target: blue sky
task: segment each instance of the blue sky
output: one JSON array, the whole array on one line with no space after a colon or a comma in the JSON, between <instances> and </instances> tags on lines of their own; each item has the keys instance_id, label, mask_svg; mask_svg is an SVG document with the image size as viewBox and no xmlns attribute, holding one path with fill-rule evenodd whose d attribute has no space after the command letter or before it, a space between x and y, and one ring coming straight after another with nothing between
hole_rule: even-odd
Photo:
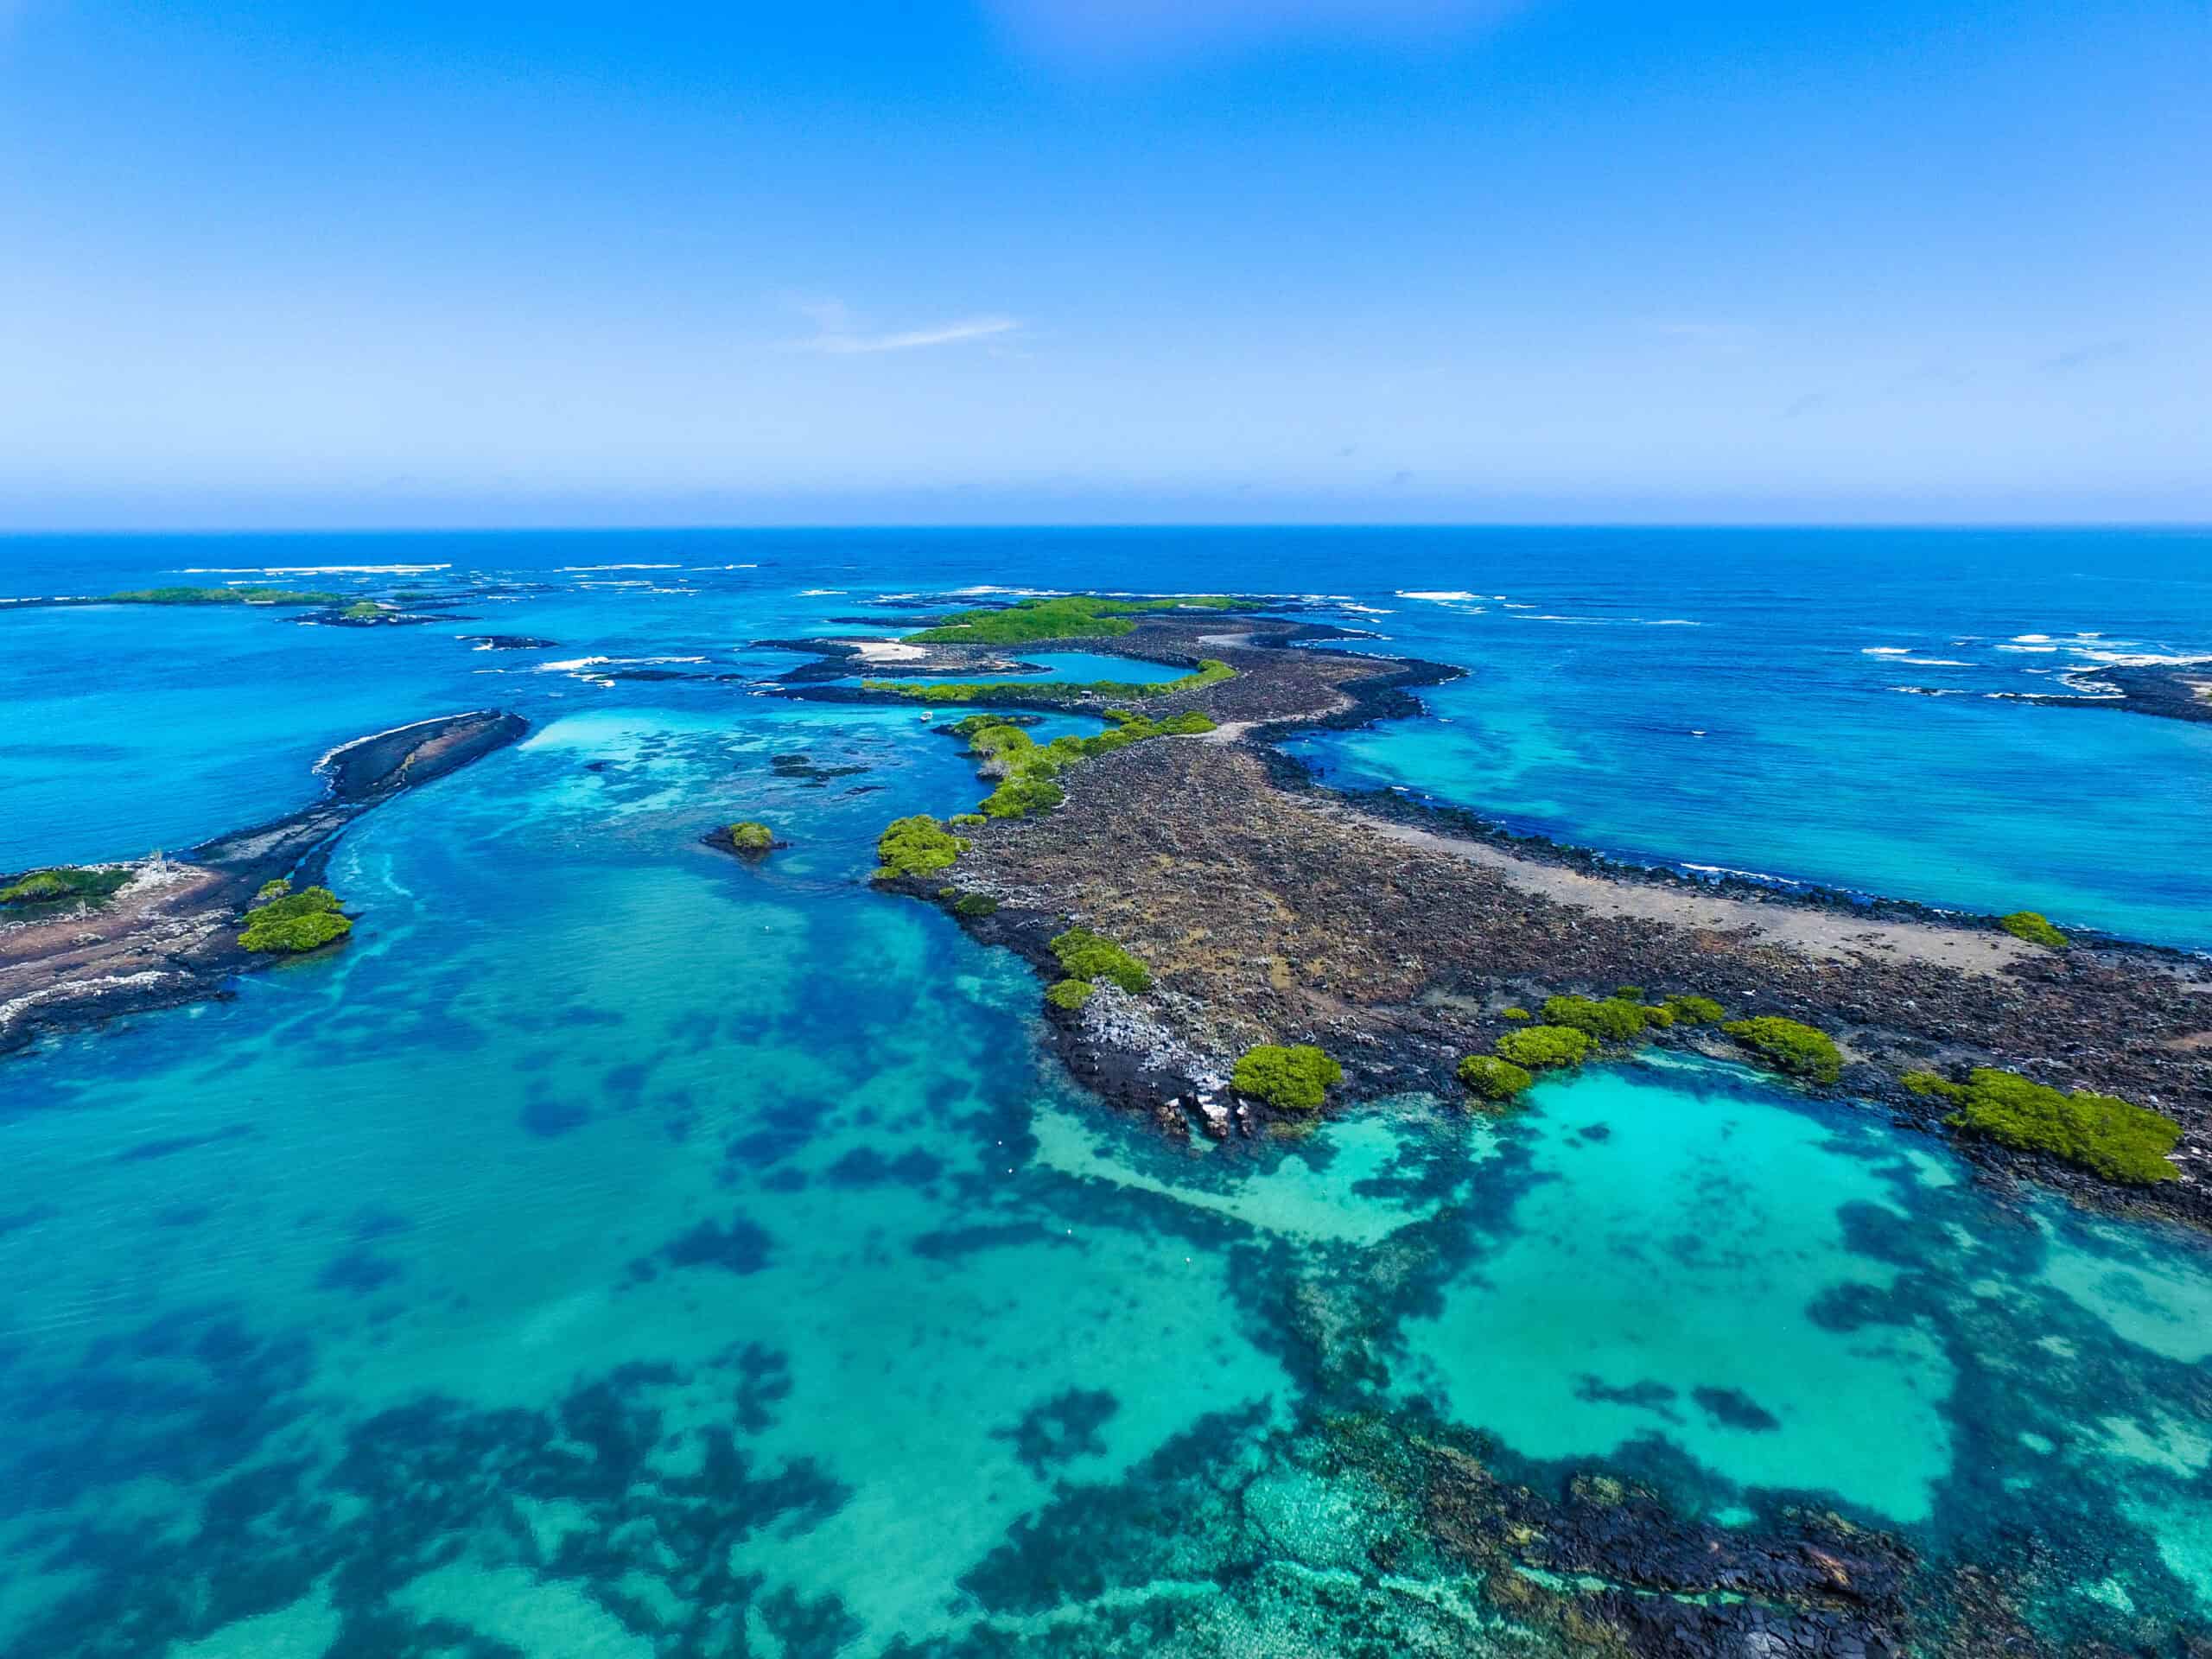
<instances>
[{"instance_id":1,"label":"blue sky","mask_svg":"<svg viewBox=\"0 0 2212 1659\"><path fill-rule=\"evenodd\" d=\"M439 3L155 5L124 0L0 0L0 527L1103 521L2020 522L2212 519L2212 10L2202 1L1624 5L1600 0L1039 0L823 7Z\"/></svg>"}]
</instances>

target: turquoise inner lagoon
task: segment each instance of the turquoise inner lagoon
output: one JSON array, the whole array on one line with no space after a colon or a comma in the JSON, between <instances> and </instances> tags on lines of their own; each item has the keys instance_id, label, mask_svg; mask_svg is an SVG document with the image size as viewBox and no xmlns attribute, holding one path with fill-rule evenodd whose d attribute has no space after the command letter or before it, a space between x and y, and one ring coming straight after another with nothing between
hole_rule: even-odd
<instances>
[{"instance_id":1,"label":"turquoise inner lagoon","mask_svg":"<svg viewBox=\"0 0 2212 1659\"><path fill-rule=\"evenodd\" d=\"M1407 790L1626 858L1730 868L1979 910L2021 908L2188 950L2212 947L2212 728L2012 699L2105 660L2212 654L2212 539L2176 534L1046 532L25 539L0 543L0 591L16 597L251 579L458 597L455 614L417 628L313 628L261 609L0 608L0 869L173 849L303 804L333 745L427 715L497 706L531 721L521 743L360 818L332 852L328 880L360 918L346 950L241 980L226 1001L114 1022L0 1063L0 1652L201 1659L1526 1651L1344 1437L1476 1434L1503 1475L1545 1490L1587 1473L1648 1484L1683 1515L1749 1529L1804 1509L1893 1532L1937 1560L2045 1560L2026 1618L2042 1638L2138 1649L2212 1627L2212 1252L2197 1235L1989 1189L1941 1142L1738 1069L1655 1057L1538 1085L1526 1110L1494 1121L1421 1096L1362 1103L1292 1140L1185 1147L1072 1085L1044 1039L1036 976L926 907L864 885L886 820L972 804L971 762L912 709L790 702L763 692L803 658L754 640L897 630L876 598L990 585L1314 594L1355 645L1466 667L1413 718L1294 746L1333 781ZM702 847L702 831L745 817L791 842L756 867Z\"/></svg>"}]
</instances>

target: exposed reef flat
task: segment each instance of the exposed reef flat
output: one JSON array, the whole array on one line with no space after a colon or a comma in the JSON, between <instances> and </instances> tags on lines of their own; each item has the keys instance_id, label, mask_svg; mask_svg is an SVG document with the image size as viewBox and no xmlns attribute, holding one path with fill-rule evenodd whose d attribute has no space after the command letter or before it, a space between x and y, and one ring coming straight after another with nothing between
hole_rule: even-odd
<instances>
[{"instance_id":1,"label":"exposed reef flat","mask_svg":"<svg viewBox=\"0 0 2212 1659\"><path fill-rule=\"evenodd\" d=\"M129 872L129 880L104 903L29 906L0 918L0 1053L21 1047L40 1033L77 1028L119 1014L187 1003L219 995L230 975L268 965L271 958L245 950L237 942L243 910L264 882L278 877L315 874L333 838L358 816L396 795L450 773L516 741L527 728L520 716L496 711L478 711L417 721L333 749L316 766L328 783L324 798L281 819L210 840L178 859L156 855L113 868Z\"/></svg>"},{"instance_id":2,"label":"exposed reef flat","mask_svg":"<svg viewBox=\"0 0 2212 1659\"><path fill-rule=\"evenodd\" d=\"M497 633L455 636L460 639L476 645L479 649L489 651L541 651L558 648L559 641L527 635Z\"/></svg>"},{"instance_id":3,"label":"exposed reef flat","mask_svg":"<svg viewBox=\"0 0 2212 1659\"><path fill-rule=\"evenodd\" d=\"M2069 683L2108 686L2111 691L2100 695L2036 696L2032 701L2068 706L2102 708L2183 721L2212 723L2212 661L2192 668L2158 666L2115 667L2069 676Z\"/></svg>"},{"instance_id":4,"label":"exposed reef flat","mask_svg":"<svg viewBox=\"0 0 2212 1659\"><path fill-rule=\"evenodd\" d=\"M1143 995L1105 987L1053 1019L1064 1054L1077 1077L1170 1126L1224 1135L1264 1128L1266 1109L1226 1096L1234 1058L1253 1043L1317 1043L1343 1062L1354 1096L1420 1089L1456 1096L1453 1065L1516 1027L1505 1014L1559 995L1607 995L1619 985L1718 999L1732 1015L1783 1014L1832 1033L1846 1061L1837 1091L1885 1101L1904 1120L1936 1128L1947 1109L1899 1086L1904 1071L1972 1064L2013 1070L2064 1089L2085 1087L2162 1111L2183 1125L2179 1182L2121 1190L2053 1159L1971 1139L1961 1148L1991 1169L2032 1173L2103 1205L2133 1205L2212 1223L2212 963L2177 953L2098 939L2050 951L2017 940L1985 918L1624 867L1394 796L1351 798L1321 787L1271 741L1295 731L1419 712L1409 689L1455 676L1456 669L1285 645L1323 632L1282 621L1160 620L1090 647L1154 663L1226 659L1236 677L1142 703L1147 716L1196 709L1218 722L1206 736L1134 745L1066 772L1066 803L1047 815L963 826L969 847L944 876L908 881L912 891L986 894L998 906L961 924L1058 975L1048 940L1072 920L1112 938L1147 964L1156 983ZM1712 1027L1686 1024L1650 1033L1649 1041L1742 1058Z\"/></svg>"}]
</instances>

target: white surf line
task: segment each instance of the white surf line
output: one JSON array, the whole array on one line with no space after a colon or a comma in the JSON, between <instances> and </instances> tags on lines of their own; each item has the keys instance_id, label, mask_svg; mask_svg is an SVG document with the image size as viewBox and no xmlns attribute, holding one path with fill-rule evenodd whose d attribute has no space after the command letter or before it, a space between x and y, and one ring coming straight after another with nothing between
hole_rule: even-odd
<instances>
[{"instance_id":1,"label":"white surf line","mask_svg":"<svg viewBox=\"0 0 2212 1659\"><path fill-rule=\"evenodd\" d=\"M321 772L339 757L354 748L385 737L443 721L497 713L490 709L429 717L349 741L327 751L315 762L311 771Z\"/></svg>"}]
</instances>

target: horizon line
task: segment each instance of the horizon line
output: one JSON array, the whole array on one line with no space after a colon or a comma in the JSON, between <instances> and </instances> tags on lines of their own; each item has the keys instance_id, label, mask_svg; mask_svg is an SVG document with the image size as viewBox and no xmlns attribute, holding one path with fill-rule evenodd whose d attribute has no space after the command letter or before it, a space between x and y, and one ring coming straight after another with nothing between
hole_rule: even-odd
<instances>
[{"instance_id":1,"label":"horizon line","mask_svg":"<svg viewBox=\"0 0 2212 1659\"><path fill-rule=\"evenodd\" d=\"M1309 532L1357 531L1388 532L1459 531L1855 531L1989 532L2149 531L2212 533L2212 519L1937 520L1902 519L1647 520L1185 520L912 522L896 521L641 524L431 524L384 525L329 524L109 526L0 526L0 539L298 536L601 536L688 534L1015 533L1110 533L1152 531Z\"/></svg>"}]
</instances>

